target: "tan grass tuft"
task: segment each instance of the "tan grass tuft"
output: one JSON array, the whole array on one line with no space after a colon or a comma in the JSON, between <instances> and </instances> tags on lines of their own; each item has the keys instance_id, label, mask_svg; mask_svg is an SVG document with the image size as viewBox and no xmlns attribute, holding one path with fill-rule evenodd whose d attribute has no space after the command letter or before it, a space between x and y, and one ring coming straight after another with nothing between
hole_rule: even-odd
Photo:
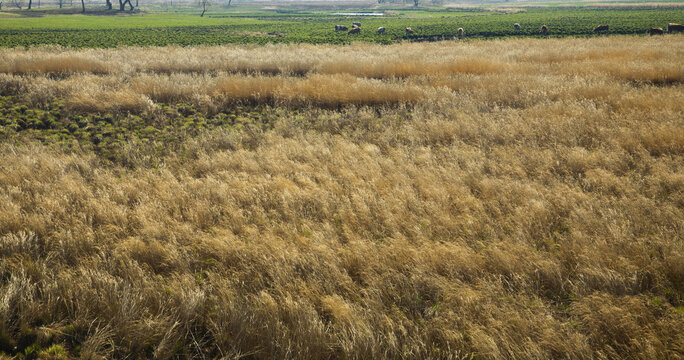
<instances>
[{"instance_id":1,"label":"tan grass tuft","mask_svg":"<svg viewBox=\"0 0 684 360\"><path fill-rule=\"evenodd\" d=\"M6 64L0 65L0 72L23 75L26 74L65 74L82 73L103 74L108 73L108 66L103 62L99 60L75 56L49 56L51 57L27 58L16 58L12 61Z\"/></svg>"}]
</instances>

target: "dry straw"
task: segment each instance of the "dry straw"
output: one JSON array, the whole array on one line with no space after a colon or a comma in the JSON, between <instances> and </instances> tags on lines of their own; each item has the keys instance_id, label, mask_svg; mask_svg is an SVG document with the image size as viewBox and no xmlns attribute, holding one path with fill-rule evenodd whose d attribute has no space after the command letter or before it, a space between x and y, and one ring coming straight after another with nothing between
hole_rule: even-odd
<instances>
[{"instance_id":1,"label":"dry straw","mask_svg":"<svg viewBox=\"0 0 684 360\"><path fill-rule=\"evenodd\" d=\"M215 129L188 140L161 155L133 142L124 147L126 163L106 163L88 151L65 151L36 143L0 144L0 338L17 345L26 335L45 348L54 342L83 357L298 358L440 358L527 359L576 358L678 359L683 351L682 317L684 272L684 44L680 36L496 41L394 45L229 47L93 50L66 50L62 57L85 59L81 64L105 64L105 68L46 64L41 69L41 58L53 59L55 49L0 50L0 57L9 59L0 76L0 91L35 104L60 96L76 111L146 113L162 126L166 120L157 103L184 102L216 110L236 102L281 105L269 131Z\"/></svg>"}]
</instances>

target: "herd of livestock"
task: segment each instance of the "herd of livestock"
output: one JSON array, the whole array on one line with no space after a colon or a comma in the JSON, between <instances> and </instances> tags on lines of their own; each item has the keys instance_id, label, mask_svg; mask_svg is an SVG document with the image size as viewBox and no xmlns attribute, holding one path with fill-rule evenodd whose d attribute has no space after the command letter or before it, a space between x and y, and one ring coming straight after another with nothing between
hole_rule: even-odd
<instances>
[{"instance_id":1,"label":"herd of livestock","mask_svg":"<svg viewBox=\"0 0 684 360\"><path fill-rule=\"evenodd\" d=\"M343 25L335 25L335 31L345 31L349 34L361 34L361 22L353 22L351 29ZM667 30L668 33L680 32L684 32L684 25L672 23L668 23ZM596 33L604 33L609 32L609 25L599 25L592 30ZM650 28L647 33L651 35L662 35L666 32L661 28ZM549 30L548 25L542 25L539 32L543 35L547 35ZM406 35L414 35L416 31L409 27L405 28ZM458 28L458 37L459 39L463 38L465 34L463 28ZM379 27L377 30L377 34L383 34L387 31L385 27ZM521 30L520 24L516 23L513 25L516 32Z\"/></svg>"}]
</instances>

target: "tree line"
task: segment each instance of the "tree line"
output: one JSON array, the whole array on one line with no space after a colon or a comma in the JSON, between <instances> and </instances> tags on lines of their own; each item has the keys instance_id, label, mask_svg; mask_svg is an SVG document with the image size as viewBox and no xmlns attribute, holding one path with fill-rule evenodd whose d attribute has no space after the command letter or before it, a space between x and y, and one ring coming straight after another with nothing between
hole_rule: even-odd
<instances>
[{"instance_id":1,"label":"tree line","mask_svg":"<svg viewBox=\"0 0 684 360\"><path fill-rule=\"evenodd\" d=\"M28 0L28 3L24 0L0 0L0 10L2 10L3 6L20 9L24 9L25 5L27 10L31 10L34 6L35 3L34 0ZM135 0L135 5L133 5L132 0L118 0L119 4L119 11L125 11L127 6L129 7L129 11L133 11L134 9L139 7L139 0ZM56 0L55 2L60 9L66 6L73 6L73 0ZM113 5L112 0L106 0L105 5L107 10L113 10ZM81 4L82 12L85 12L85 0L80 0ZM40 0L37 0L37 6L40 7Z\"/></svg>"},{"instance_id":2,"label":"tree line","mask_svg":"<svg viewBox=\"0 0 684 360\"><path fill-rule=\"evenodd\" d=\"M27 10L31 10L37 2L37 6L40 7L41 0L14 0L0 0L0 10L2 10L4 6L14 8L21 10L25 8ZM139 0L135 0L135 4L133 4L133 0L118 0L118 11L126 11L128 6L128 11L133 11L137 8L139 8ZM214 0L195 0L195 4L199 6L202 10L201 16L204 16L209 7L214 4ZM61 9L66 6L73 6L73 0L55 0L50 2L57 5ZM105 6L107 10L113 10L115 5L114 6L113 0L105 0ZM82 12L85 13L86 9L85 0L80 0ZM232 0L227 0L224 4L231 7Z\"/></svg>"}]
</instances>

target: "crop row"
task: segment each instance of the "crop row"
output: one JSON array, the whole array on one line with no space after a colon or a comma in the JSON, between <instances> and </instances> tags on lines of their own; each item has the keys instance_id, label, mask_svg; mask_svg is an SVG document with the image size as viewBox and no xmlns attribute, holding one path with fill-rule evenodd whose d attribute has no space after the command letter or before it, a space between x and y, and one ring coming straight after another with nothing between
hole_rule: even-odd
<instances>
[{"instance_id":1,"label":"crop row","mask_svg":"<svg viewBox=\"0 0 684 360\"><path fill-rule=\"evenodd\" d=\"M380 43L390 43L401 39L428 40L456 37L459 28L463 28L468 38L489 38L515 36L540 36L539 30L542 24L549 26L549 36L587 36L592 34L593 27L599 24L609 24L613 34L645 34L650 27L665 27L668 22L684 22L684 9L660 9L529 9L525 12L513 14L493 14L481 16L458 16L411 19L407 18L384 18L362 19L362 33L355 35L333 31L335 24L349 24L360 19L324 16L298 20L255 22L251 23L213 26L173 26L148 29L120 29L56 30L52 29L16 30L6 29L0 30L0 46L10 47L52 44L73 47L91 47L193 45L250 44L284 43L345 44L354 41L364 41ZM386 34L378 35L375 31L380 25L387 29ZM408 37L403 30L410 26L416 33ZM521 25L520 31L513 28L514 22Z\"/></svg>"}]
</instances>

